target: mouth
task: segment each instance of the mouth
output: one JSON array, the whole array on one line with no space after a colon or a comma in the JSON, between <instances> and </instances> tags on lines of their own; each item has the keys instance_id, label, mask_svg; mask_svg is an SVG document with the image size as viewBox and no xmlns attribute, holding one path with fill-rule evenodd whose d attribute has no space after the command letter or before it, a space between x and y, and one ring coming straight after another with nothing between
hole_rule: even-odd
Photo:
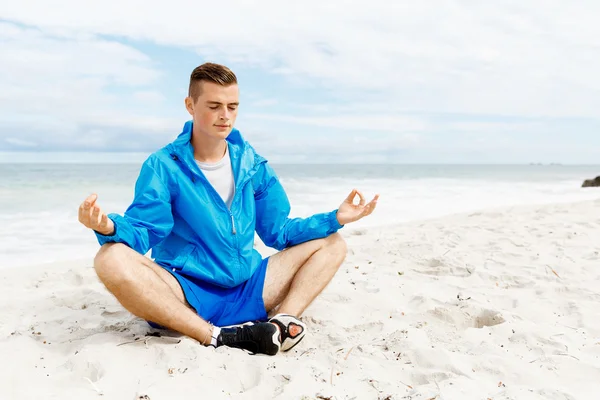
<instances>
[{"instance_id":1,"label":"mouth","mask_svg":"<svg viewBox=\"0 0 600 400\"><path fill-rule=\"evenodd\" d=\"M223 128L229 128L229 125L215 125L216 127Z\"/></svg>"}]
</instances>

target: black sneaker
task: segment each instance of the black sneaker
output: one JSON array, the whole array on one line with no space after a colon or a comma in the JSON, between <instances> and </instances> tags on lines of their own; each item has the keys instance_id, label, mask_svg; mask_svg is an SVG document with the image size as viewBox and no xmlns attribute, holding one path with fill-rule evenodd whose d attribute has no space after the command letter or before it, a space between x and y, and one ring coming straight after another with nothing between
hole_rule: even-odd
<instances>
[{"instance_id":1,"label":"black sneaker","mask_svg":"<svg viewBox=\"0 0 600 400\"><path fill-rule=\"evenodd\" d=\"M274 355L278 353L281 346L279 329L274 324L267 322L256 323L256 324L225 328L221 328L220 334L217 338L217 347L225 346L243 349L248 351L254 354L259 353L270 355Z\"/></svg>"}]
</instances>

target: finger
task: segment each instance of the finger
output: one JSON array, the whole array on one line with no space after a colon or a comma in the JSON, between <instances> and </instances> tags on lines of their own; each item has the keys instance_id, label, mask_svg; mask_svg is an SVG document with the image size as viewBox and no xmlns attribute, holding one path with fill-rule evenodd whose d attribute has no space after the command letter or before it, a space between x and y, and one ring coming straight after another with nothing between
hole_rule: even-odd
<instances>
[{"instance_id":1,"label":"finger","mask_svg":"<svg viewBox=\"0 0 600 400\"><path fill-rule=\"evenodd\" d=\"M83 207L84 211L88 211L95 203L97 199L97 195L95 194L93 194L89 196L84 200Z\"/></svg>"},{"instance_id":2,"label":"finger","mask_svg":"<svg viewBox=\"0 0 600 400\"><path fill-rule=\"evenodd\" d=\"M347 195L346 201L350 203L353 203L353 201L356 195L356 189L353 189L348 196Z\"/></svg>"},{"instance_id":3,"label":"finger","mask_svg":"<svg viewBox=\"0 0 600 400\"><path fill-rule=\"evenodd\" d=\"M84 201L87 206L93 206L96 201L98 197L95 193L90 195Z\"/></svg>"},{"instance_id":4,"label":"finger","mask_svg":"<svg viewBox=\"0 0 600 400\"><path fill-rule=\"evenodd\" d=\"M360 204L360 206L364 206L365 204L365 198L362 192L357 190L358 191L356 191L360 198L359 206Z\"/></svg>"},{"instance_id":5,"label":"finger","mask_svg":"<svg viewBox=\"0 0 600 400\"><path fill-rule=\"evenodd\" d=\"M78 211L78 218L79 222L83 223L84 221L84 216L83 203L82 203L79 208Z\"/></svg>"},{"instance_id":6,"label":"finger","mask_svg":"<svg viewBox=\"0 0 600 400\"><path fill-rule=\"evenodd\" d=\"M370 215L375 209L377 204L378 203L374 202L372 203L371 203L370 207L369 207L367 215Z\"/></svg>"},{"instance_id":7,"label":"finger","mask_svg":"<svg viewBox=\"0 0 600 400\"><path fill-rule=\"evenodd\" d=\"M99 210L99 216L98 214L97 222L98 226L100 226L102 222L103 215L105 214L103 210L100 207Z\"/></svg>"},{"instance_id":8,"label":"finger","mask_svg":"<svg viewBox=\"0 0 600 400\"><path fill-rule=\"evenodd\" d=\"M100 228L104 228L107 227L108 223L108 217L107 215L103 213L101 217L100 226Z\"/></svg>"},{"instance_id":9,"label":"finger","mask_svg":"<svg viewBox=\"0 0 600 400\"><path fill-rule=\"evenodd\" d=\"M96 206L94 206L92 210L91 217L91 223L92 225L97 227L99 225L100 215L100 208Z\"/></svg>"},{"instance_id":10,"label":"finger","mask_svg":"<svg viewBox=\"0 0 600 400\"><path fill-rule=\"evenodd\" d=\"M361 213L361 217L363 217L369 215L371 213L373 206L372 208L372 203L368 203L362 210Z\"/></svg>"},{"instance_id":11,"label":"finger","mask_svg":"<svg viewBox=\"0 0 600 400\"><path fill-rule=\"evenodd\" d=\"M90 216L91 212L89 208L85 206L85 201L80 205L79 210L79 221L84 225L87 227L89 226Z\"/></svg>"},{"instance_id":12,"label":"finger","mask_svg":"<svg viewBox=\"0 0 600 400\"><path fill-rule=\"evenodd\" d=\"M376 195L371 202L370 202L366 205L364 210L363 213L364 216L369 215L373 212L376 207L379 196L380 195Z\"/></svg>"},{"instance_id":13,"label":"finger","mask_svg":"<svg viewBox=\"0 0 600 400\"><path fill-rule=\"evenodd\" d=\"M371 200L370 204L373 210L375 208L379 199L379 194L376 194L372 200Z\"/></svg>"}]
</instances>

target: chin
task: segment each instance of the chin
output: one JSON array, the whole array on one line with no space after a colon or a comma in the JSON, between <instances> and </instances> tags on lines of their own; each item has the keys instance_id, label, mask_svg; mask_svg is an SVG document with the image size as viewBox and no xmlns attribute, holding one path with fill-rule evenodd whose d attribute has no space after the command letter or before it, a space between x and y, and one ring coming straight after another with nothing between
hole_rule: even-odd
<instances>
[{"instance_id":1,"label":"chin","mask_svg":"<svg viewBox=\"0 0 600 400\"><path fill-rule=\"evenodd\" d=\"M222 127L213 127L213 131L216 135L220 137L225 138L231 133L232 129L232 127L220 128Z\"/></svg>"}]
</instances>

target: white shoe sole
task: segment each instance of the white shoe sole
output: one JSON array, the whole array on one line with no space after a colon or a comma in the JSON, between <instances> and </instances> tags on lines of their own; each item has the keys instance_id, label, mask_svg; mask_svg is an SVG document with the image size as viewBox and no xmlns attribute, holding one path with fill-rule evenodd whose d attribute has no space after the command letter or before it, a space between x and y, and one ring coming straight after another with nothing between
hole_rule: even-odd
<instances>
[{"instance_id":1,"label":"white shoe sole","mask_svg":"<svg viewBox=\"0 0 600 400\"><path fill-rule=\"evenodd\" d=\"M290 315L284 314L278 314L269 319L269 322L275 323L279 328L281 335L281 351L286 352L290 350L294 347L305 337L306 333L306 325L301 321L295 317ZM294 325L302 329L300 331L296 336L291 336L289 330L290 325Z\"/></svg>"}]
</instances>

